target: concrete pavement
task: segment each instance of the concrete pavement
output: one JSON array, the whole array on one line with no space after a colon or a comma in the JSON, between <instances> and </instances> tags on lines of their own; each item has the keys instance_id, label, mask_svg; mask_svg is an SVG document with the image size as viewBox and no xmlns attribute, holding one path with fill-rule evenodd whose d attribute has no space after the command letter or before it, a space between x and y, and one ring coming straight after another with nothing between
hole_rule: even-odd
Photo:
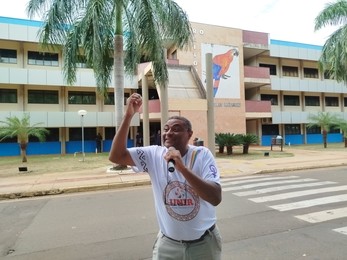
<instances>
[{"instance_id":1,"label":"concrete pavement","mask_svg":"<svg viewBox=\"0 0 347 260\"><path fill-rule=\"evenodd\" d=\"M19 173L15 175L7 176L0 176L0 200L12 199L29 197L87 191L103 190L142 185L150 185L150 181L147 173L135 173L129 168L123 171L110 171L106 165L105 168L94 169L91 171L81 171L58 173L54 174L30 175L30 173ZM328 167L347 165L347 149L334 151L330 150L322 151L311 150L291 149L289 146L284 152L294 153L294 157L286 157L276 158L272 157L273 152L269 150L269 156L264 156L264 158L252 160L244 159L216 158L218 166L220 170L222 178L234 176L275 172Z\"/></svg>"}]
</instances>

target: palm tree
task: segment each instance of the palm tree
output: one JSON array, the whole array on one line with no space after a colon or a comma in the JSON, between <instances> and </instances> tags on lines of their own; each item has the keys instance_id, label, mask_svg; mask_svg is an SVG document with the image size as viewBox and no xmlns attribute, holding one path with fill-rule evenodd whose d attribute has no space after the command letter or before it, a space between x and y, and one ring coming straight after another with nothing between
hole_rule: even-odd
<instances>
[{"instance_id":1,"label":"palm tree","mask_svg":"<svg viewBox=\"0 0 347 260\"><path fill-rule=\"evenodd\" d=\"M347 83L347 37L347 0L337 0L336 2L332 2L325 5L325 7L318 15L315 19L315 31L319 30L327 26L338 26L338 29L333 33L330 36L325 43L322 50L321 56L319 60L319 64L320 70L324 72L332 79L342 82Z\"/></svg>"},{"instance_id":2,"label":"palm tree","mask_svg":"<svg viewBox=\"0 0 347 260\"><path fill-rule=\"evenodd\" d=\"M347 121L342 118L338 118L338 119L334 124L333 128L338 129L339 129L343 132L344 142L344 147L347 148Z\"/></svg>"},{"instance_id":3,"label":"palm tree","mask_svg":"<svg viewBox=\"0 0 347 260\"><path fill-rule=\"evenodd\" d=\"M311 121L307 126L310 128L311 127L317 126L321 128L323 139L324 148L327 148L327 134L328 132L338 119L335 115L331 114L328 112L319 112L316 114L309 114L308 116L308 120Z\"/></svg>"},{"instance_id":4,"label":"palm tree","mask_svg":"<svg viewBox=\"0 0 347 260\"><path fill-rule=\"evenodd\" d=\"M224 133L215 133L215 142L218 146L218 149L219 153L223 154L224 153L224 149L226 142L226 134Z\"/></svg>"},{"instance_id":5,"label":"palm tree","mask_svg":"<svg viewBox=\"0 0 347 260\"><path fill-rule=\"evenodd\" d=\"M173 0L58 0L54 1L48 0L29 0L27 10L29 17L42 14L43 25L39 33L41 45L48 48L62 45L64 57L63 73L68 83L72 85L76 80L77 64L81 55L85 57L86 62L94 71L98 92L106 97L107 89L110 84L113 70L114 78L116 127L120 125L124 110L124 71L134 76L139 62L152 61L155 82L164 87L168 80L168 73L163 49L167 43L180 49L192 41L192 29L186 14ZM124 42L123 35L126 37Z\"/></svg>"},{"instance_id":6,"label":"palm tree","mask_svg":"<svg viewBox=\"0 0 347 260\"><path fill-rule=\"evenodd\" d=\"M29 136L34 136L38 138L41 142L45 140L45 136L50 132L47 129L37 126L43 123L37 123L30 126L30 115L25 113L22 119L20 119L16 116L12 117L7 117L5 121L0 121L1 124L0 129L0 141L5 140L3 139L17 137L21 152L22 162L27 162L26 149L27 149L28 141Z\"/></svg>"},{"instance_id":7,"label":"palm tree","mask_svg":"<svg viewBox=\"0 0 347 260\"><path fill-rule=\"evenodd\" d=\"M257 135L248 133L246 134L240 135L242 146L243 144L243 154L248 154L250 144L257 144L259 140Z\"/></svg>"}]
</instances>

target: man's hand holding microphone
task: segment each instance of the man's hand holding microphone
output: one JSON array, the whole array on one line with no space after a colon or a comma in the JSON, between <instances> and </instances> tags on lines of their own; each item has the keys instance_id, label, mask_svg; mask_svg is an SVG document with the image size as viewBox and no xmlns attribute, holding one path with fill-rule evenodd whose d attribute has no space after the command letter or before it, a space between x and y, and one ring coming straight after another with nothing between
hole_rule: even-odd
<instances>
[{"instance_id":1,"label":"man's hand holding microphone","mask_svg":"<svg viewBox=\"0 0 347 260\"><path fill-rule=\"evenodd\" d=\"M170 147L169 146L168 151L164 157L164 158L167 162L167 168L169 172L174 172L175 170L176 169L180 171L186 166L183 164L181 155L179 150L176 150L175 147Z\"/></svg>"}]
</instances>

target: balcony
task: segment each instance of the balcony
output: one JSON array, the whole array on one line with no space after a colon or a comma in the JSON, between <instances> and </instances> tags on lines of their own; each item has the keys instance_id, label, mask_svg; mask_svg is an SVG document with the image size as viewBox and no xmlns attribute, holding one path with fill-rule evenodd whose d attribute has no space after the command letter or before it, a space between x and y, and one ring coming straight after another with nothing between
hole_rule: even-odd
<instances>
[{"instance_id":1,"label":"balcony","mask_svg":"<svg viewBox=\"0 0 347 260\"><path fill-rule=\"evenodd\" d=\"M266 118L270 118L272 117L271 106L271 102L269 101L248 100L247 100L245 102L246 114L246 118L249 119Z\"/></svg>"},{"instance_id":2,"label":"balcony","mask_svg":"<svg viewBox=\"0 0 347 260\"><path fill-rule=\"evenodd\" d=\"M248 89L262 86L271 84L269 68L259 67L248 66L244 66L244 78L245 88Z\"/></svg>"}]
</instances>

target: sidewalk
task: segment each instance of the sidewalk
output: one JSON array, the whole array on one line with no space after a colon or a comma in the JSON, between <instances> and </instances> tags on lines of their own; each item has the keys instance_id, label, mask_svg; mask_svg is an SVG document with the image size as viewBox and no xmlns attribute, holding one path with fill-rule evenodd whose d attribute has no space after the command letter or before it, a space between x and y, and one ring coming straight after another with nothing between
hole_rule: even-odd
<instances>
[{"instance_id":1,"label":"sidewalk","mask_svg":"<svg viewBox=\"0 0 347 260\"><path fill-rule=\"evenodd\" d=\"M147 173L135 173L129 168L124 171L110 171L107 167L89 171L66 172L54 174L30 175L30 173L19 173L15 175L0 178L0 200L67 193L87 191L103 190L142 185L150 185L150 181ZM253 160L244 160L217 158L217 162L222 178L234 176L295 170L319 168L347 165L347 150L331 151L323 151L292 149L286 147L286 152L294 153L294 157L271 158L271 154L261 159Z\"/></svg>"}]
</instances>

